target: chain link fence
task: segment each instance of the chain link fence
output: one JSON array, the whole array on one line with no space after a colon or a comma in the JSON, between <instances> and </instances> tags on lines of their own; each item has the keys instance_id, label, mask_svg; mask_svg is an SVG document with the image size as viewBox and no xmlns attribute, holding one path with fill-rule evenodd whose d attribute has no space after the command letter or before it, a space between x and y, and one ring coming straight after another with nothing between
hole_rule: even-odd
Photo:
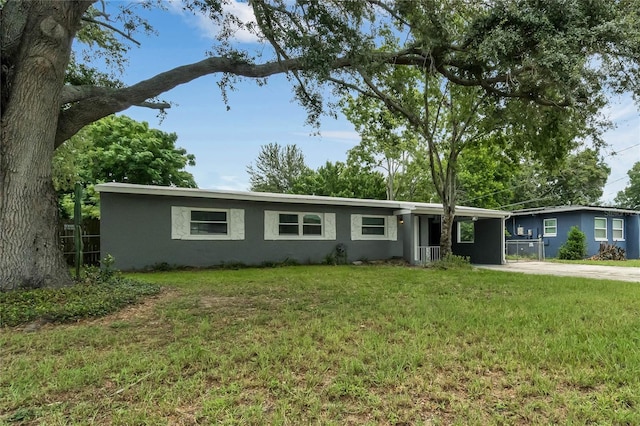
<instances>
[{"instance_id":1,"label":"chain link fence","mask_svg":"<svg viewBox=\"0 0 640 426\"><path fill-rule=\"evenodd\" d=\"M534 239L522 239L518 240L506 240L506 258L507 262L534 261L542 261L545 259L544 246L542 239L532 240Z\"/></svg>"}]
</instances>

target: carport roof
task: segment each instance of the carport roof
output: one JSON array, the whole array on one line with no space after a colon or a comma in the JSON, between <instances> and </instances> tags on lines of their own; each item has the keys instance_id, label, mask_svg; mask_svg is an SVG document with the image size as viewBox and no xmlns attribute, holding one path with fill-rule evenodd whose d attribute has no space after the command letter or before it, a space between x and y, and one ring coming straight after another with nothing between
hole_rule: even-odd
<instances>
[{"instance_id":1,"label":"carport roof","mask_svg":"<svg viewBox=\"0 0 640 426\"><path fill-rule=\"evenodd\" d=\"M361 199L321 196L271 193L254 192L171 187L118 183L111 183L99 184L95 186L97 192L182 197L221 199L264 202L351 206L388 208L393 209L395 214L430 214L441 215L443 211L442 205L437 203L418 203L402 201ZM456 206L456 216L486 218L504 218L510 216L510 212L462 206Z\"/></svg>"}]
</instances>

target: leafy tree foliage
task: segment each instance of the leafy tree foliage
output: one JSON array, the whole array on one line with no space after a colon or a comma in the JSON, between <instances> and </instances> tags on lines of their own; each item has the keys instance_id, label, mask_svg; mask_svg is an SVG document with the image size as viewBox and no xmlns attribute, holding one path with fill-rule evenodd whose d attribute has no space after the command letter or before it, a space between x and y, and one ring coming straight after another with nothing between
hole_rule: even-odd
<instances>
[{"instance_id":1,"label":"leafy tree foliage","mask_svg":"<svg viewBox=\"0 0 640 426\"><path fill-rule=\"evenodd\" d=\"M349 151L349 157L348 162L352 164L360 164L380 170L384 173L386 182L386 197L390 200L402 199L405 191L405 185L410 186L412 182L407 175L410 164L414 162L418 148L418 140L410 129L406 128L406 123L399 117L375 99L370 97L349 97L344 98L342 110L346 116L354 125L361 138L361 142Z\"/></svg>"},{"instance_id":2,"label":"leafy tree foliage","mask_svg":"<svg viewBox=\"0 0 640 426\"><path fill-rule=\"evenodd\" d=\"M99 217L99 205L97 195L93 189L94 184L114 181L128 183L166 186L189 187L193 188L197 186L192 174L183 169L187 166L195 166L195 157L184 149L176 147L177 135L150 128L147 122L138 122L126 116L109 116L84 128L69 141L57 150L53 160L53 178L55 190L61 195L61 204L66 215L73 217L73 203L72 196L74 184L79 181L85 188L85 203L83 214L92 217Z\"/></svg>"},{"instance_id":3,"label":"leafy tree foliage","mask_svg":"<svg viewBox=\"0 0 640 426\"><path fill-rule=\"evenodd\" d=\"M586 236L577 226L573 226L568 233L566 242L558 249L558 259L575 260L580 260L585 258L587 254Z\"/></svg>"},{"instance_id":4,"label":"leafy tree foliage","mask_svg":"<svg viewBox=\"0 0 640 426\"><path fill-rule=\"evenodd\" d=\"M588 148L580 151L570 153L554 168L550 170L531 156L527 161L520 164L519 168L514 175L514 188L513 197L509 207L513 209L528 207L534 207L568 205L597 205L602 195L604 186L611 170L597 150Z\"/></svg>"},{"instance_id":5,"label":"leafy tree foliage","mask_svg":"<svg viewBox=\"0 0 640 426\"><path fill-rule=\"evenodd\" d=\"M328 161L325 165L321 166L316 170L305 176L294 185L293 193L339 197L367 199L386 199L385 180L381 173L359 165L350 165L340 162L333 163Z\"/></svg>"},{"instance_id":6,"label":"leafy tree foliage","mask_svg":"<svg viewBox=\"0 0 640 426\"><path fill-rule=\"evenodd\" d=\"M516 151L507 149L503 141L495 140L500 136L495 136L491 143L484 143L462 153L459 160L459 180L460 204L470 206L484 208L501 208L512 203L522 182L517 179L523 166L520 162Z\"/></svg>"},{"instance_id":7,"label":"leafy tree foliage","mask_svg":"<svg viewBox=\"0 0 640 426\"><path fill-rule=\"evenodd\" d=\"M637 210L640 210L640 162L636 162L628 172L629 182L625 189L618 192L615 201L620 207Z\"/></svg>"},{"instance_id":8,"label":"leafy tree foliage","mask_svg":"<svg viewBox=\"0 0 640 426\"><path fill-rule=\"evenodd\" d=\"M281 146L276 143L271 143L266 145L262 145L255 163L247 166L247 172L250 178L250 187L251 191L282 193L291 193L296 183L311 173L311 169L306 165L303 152L295 145L291 145Z\"/></svg>"},{"instance_id":9,"label":"leafy tree foliage","mask_svg":"<svg viewBox=\"0 0 640 426\"><path fill-rule=\"evenodd\" d=\"M333 163L329 161L314 171L306 165L303 153L296 145L279 146L276 142L262 146L259 154L254 164L250 164L247 168L250 178L251 190L261 192L287 193L355 198L385 199L385 183L382 174L357 164L347 164L340 162Z\"/></svg>"},{"instance_id":10,"label":"leafy tree foliage","mask_svg":"<svg viewBox=\"0 0 640 426\"><path fill-rule=\"evenodd\" d=\"M603 189L611 170L595 149L586 149L579 152L569 155L558 171L547 178L547 182L550 193L547 203L554 205L592 205L597 204L603 193Z\"/></svg>"},{"instance_id":11,"label":"leafy tree foliage","mask_svg":"<svg viewBox=\"0 0 640 426\"><path fill-rule=\"evenodd\" d=\"M536 10L531 3L521 2L524 9L513 8L502 2L497 9L480 3L462 8L460 2L442 2L437 6L406 2L400 12L405 19L401 26L406 29L415 46L427 46L439 53L440 45L434 44L435 40L467 49L467 54L449 51L449 56L441 59L444 64L431 62L431 68L417 67L402 68L380 65L373 69L364 66L356 69L363 84L352 86L363 100L360 105L378 102L378 108L360 108L360 112L381 123L383 130L393 124L398 132L406 128L426 143L432 180L444 209L440 250L445 255L450 252L453 220L458 199L458 163L463 153L482 145L487 140L506 138L513 140L512 147L521 152L532 152L546 166L554 166L572 147L574 139L591 135L597 142L600 131L594 118L603 101L602 95L582 91L584 74L585 57L572 34L566 40L556 32L558 25L576 26L574 20L589 12L580 9L575 15L561 17L552 14L560 10ZM401 43L391 30L384 34L389 51L396 51ZM377 110L385 106L397 121L379 120ZM564 45L566 56L559 57L545 48L569 42ZM531 75L521 61L523 53L534 63L537 71ZM438 14L435 20L429 10L431 6L452 12ZM492 62L491 82L483 80L488 62ZM518 26L526 22L532 26L524 32ZM509 79L514 77L519 88L514 90ZM474 21L473 12L485 17ZM485 57L484 65L476 62L479 57ZM507 74L499 78L501 65ZM514 65L519 76L512 75ZM530 90L529 95L519 89ZM367 122L361 118L355 123ZM528 50L534 44L535 51Z\"/></svg>"},{"instance_id":12,"label":"leafy tree foliage","mask_svg":"<svg viewBox=\"0 0 640 426\"><path fill-rule=\"evenodd\" d=\"M405 129L419 141L415 146L424 146L432 182L444 211L442 225L441 250L445 255L451 251L451 237L458 195L460 160L465 154L479 158L481 149L492 149L496 154L505 149L505 140L509 140L511 155L522 152L535 152L545 164L555 164L573 145L573 139L585 129L584 121L580 111L568 108L563 111L536 104L523 104L518 100L509 100L498 102L496 98L483 92L480 88L456 85L441 77L426 74L420 71L388 67L386 72L379 72L375 77L363 76L368 88L361 91L360 98L365 99L366 103L350 102L351 109L348 117L358 117L356 124L363 122L380 121L378 112L382 107L394 116L395 121L385 120L380 133L394 134L386 129ZM405 151L397 140L392 140L381 149ZM473 192L472 174L467 173L467 192ZM473 172L477 165L470 161L466 164L469 171ZM481 178L488 180L492 178L486 174ZM523 108L528 114L522 115ZM378 106L371 108L372 103Z\"/></svg>"},{"instance_id":13,"label":"leafy tree foliage","mask_svg":"<svg viewBox=\"0 0 640 426\"><path fill-rule=\"evenodd\" d=\"M521 208L564 205L595 205L599 203L610 169L596 149L589 148L567 154L564 159L559 159L556 165L550 168L542 162L531 152L518 152L522 157L513 158L515 152L510 150L501 150L497 144L494 148L481 147L462 155L460 178L463 204L479 207L493 208L502 207L514 210Z\"/></svg>"}]
</instances>

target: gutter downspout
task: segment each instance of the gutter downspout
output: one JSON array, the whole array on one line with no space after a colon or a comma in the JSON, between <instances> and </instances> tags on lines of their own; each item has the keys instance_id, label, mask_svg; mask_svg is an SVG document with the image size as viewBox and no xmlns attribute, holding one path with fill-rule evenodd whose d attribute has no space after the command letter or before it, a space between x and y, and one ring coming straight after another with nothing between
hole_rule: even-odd
<instances>
[{"instance_id":1,"label":"gutter downspout","mask_svg":"<svg viewBox=\"0 0 640 426\"><path fill-rule=\"evenodd\" d=\"M505 236L506 222L507 220L513 216L510 213L509 215L504 217L502 223L502 230L501 235L502 233L501 245L502 253L501 260L503 265L506 264L506 234ZM514 228L513 228L515 231L515 218L513 218L514 224L513 222Z\"/></svg>"}]
</instances>

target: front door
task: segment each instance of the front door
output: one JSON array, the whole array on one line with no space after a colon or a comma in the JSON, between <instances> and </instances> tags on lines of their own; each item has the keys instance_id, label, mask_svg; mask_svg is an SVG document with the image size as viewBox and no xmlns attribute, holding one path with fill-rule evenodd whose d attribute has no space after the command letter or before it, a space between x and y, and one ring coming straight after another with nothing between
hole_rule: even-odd
<instances>
[{"instance_id":1,"label":"front door","mask_svg":"<svg viewBox=\"0 0 640 426\"><path fill-rule=\"evenodd\" d=\"M441 222L438 217L438 219L429 219L428 246L439 246L441 237Z\"/></svg>"}]
</instances>

